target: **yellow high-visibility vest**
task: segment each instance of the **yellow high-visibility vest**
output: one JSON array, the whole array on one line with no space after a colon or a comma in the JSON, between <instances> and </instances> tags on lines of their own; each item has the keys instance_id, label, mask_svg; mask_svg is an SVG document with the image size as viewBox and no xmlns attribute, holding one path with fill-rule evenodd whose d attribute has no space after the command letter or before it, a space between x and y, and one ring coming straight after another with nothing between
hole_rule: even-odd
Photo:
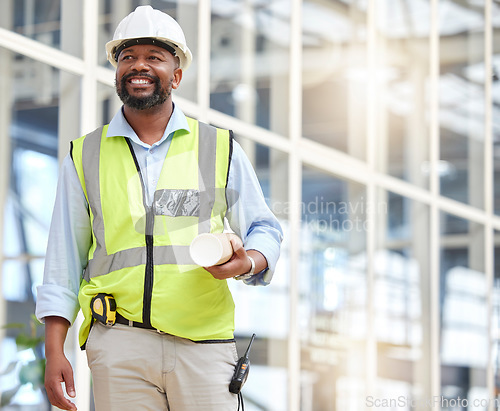
<instances>
[{"instance_id":1,"label":"yellow high-visibility vest","mask_svg":"<svg viewBox=\"0 0 500 411\"><path fill-rule=\"evenodd\" d=\"M216 279L204 269L194 264L189 254L189 244L200 233L223 232L226 209L226 188L233 140L230 132L187 118L191 133L181 129L174 133L154 195L153 205L147 205L145 186L130 141L124 137L106 137L107 125L72 142L71 154L84 192L88 202L92 231L92 242L79 293L79 302L85 318L79 336L80 346L84 346L91 326L90 300L98 293L113 294L117 304L117 312L129 320L146 324L164 332L196 341L232 339L234 330L234 303L226 281Z\"/></svg>"}]
</instances>

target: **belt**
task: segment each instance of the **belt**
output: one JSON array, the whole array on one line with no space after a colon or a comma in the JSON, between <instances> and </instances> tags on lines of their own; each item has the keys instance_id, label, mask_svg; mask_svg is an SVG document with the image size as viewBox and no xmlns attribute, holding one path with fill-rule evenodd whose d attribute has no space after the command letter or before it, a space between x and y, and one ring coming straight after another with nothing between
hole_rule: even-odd
<instances>
[{"instance_id":1,"label":"belt","mask_svg":"<svg viewBox=\"0 0 500 411\"><path fill-rule=\"evenodd\" d=\"M117 312L116 315L116 320L115 322L120 324L143 329L154 330L161 334L167 334L151 326L143 323L132 321L127 319Z\"/></svg>"}]
</instances>

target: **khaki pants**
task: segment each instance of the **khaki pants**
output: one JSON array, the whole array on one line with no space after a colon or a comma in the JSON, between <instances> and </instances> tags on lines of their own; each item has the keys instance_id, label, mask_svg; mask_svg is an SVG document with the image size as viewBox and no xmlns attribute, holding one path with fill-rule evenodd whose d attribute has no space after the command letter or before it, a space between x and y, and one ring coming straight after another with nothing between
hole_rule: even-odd
<instances>
[{"instance_id":1,"label":"khaki pants","mask_svg":"<svg viewBox=\"0 0 500 411\"><path fill-rule=\"evenodd\" d=\"M93 378L93 387L96 411L236 411L238 406L237 396L229 392L228 387L238 358L234 343L195 343L189 340L154 331L130 327L119 324L109 327L96 322L91 330L86 347L88 362Z\"/></svg>"}]
</instances>

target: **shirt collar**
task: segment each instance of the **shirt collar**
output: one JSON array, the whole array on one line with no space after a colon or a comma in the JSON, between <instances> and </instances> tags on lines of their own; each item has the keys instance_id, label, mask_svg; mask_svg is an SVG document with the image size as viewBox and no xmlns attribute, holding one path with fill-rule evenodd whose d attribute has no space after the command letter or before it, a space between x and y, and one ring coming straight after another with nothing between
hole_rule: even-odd
<instances>
[{"instance_id":1,"label":"shirt collar","mask_svg":"<svg viewBox=\"0 0 500 411\"><path fill-rule=\"evenodd\" d=\"M149 145L141 141L126 119L123 113L123 105L115 115L109 124L106 137L112 137L121 136L130 138L134 142L144 147L150 148ZM190 130L185 116L181 109L173 103L173 111L169 121L162 137L158 142L154 143L151 147L157 146L161 144L175 132L179 130L186 130L189 134Z\"/></svg>"}]
</instances>

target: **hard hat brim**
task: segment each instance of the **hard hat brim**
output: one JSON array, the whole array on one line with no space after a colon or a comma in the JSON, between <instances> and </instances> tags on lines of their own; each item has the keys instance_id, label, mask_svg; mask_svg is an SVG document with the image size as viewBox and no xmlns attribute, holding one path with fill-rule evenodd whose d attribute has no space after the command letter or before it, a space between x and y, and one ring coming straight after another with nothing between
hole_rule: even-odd
<instances>
[{"instance_id":1,"label":"hard hat brim","mask_svg":"<svg viewBox=\"0 0 500 411\"><path fill-rule=\"evenodd\" d=\"M155 37L148 36L144 37L125 38L116 40L109 41L105 46L108 60L116 69L117 65L117 61L115 59L115 53L118 48L124 43L136 39L147 39L156 40L171 46L175 49L176 53L174 54L180 59L180 67L184 72L189 67L192 61L192 54L187 46L181 47L174 41L170 39L162 37Z\"/></svg>"}]
</instances>

